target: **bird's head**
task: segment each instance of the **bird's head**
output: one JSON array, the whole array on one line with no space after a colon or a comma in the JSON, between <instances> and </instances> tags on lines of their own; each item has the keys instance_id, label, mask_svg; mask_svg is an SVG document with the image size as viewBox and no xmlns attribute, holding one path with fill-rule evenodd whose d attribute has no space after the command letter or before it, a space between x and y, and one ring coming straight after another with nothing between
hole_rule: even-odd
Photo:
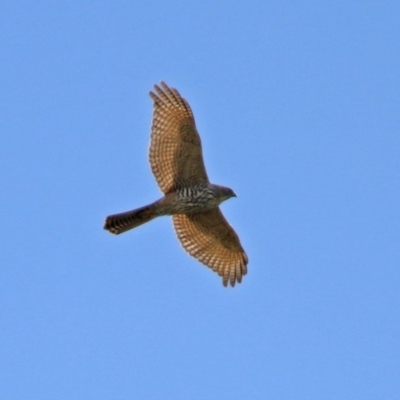
<instances>
[{"instance_id":1,"label":"bird's head","mask_svg":"<svg viewBox=\"0 0 400 400\"><path fill-rule=\"evenodd\" d=\"M218 185L214 185L214 187L216 190L218 198L222 201L221 202L233 197L237 197L235 193L231 188L223 186Z\"/></svg>"}]
</instances>

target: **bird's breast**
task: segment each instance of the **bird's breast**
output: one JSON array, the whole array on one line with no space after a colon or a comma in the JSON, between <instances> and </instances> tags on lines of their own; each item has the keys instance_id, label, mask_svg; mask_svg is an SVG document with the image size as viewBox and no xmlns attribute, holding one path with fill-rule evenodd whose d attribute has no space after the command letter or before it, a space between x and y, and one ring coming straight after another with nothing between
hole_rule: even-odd
<instances>
[{"instance_id":1,"label":"bird's breast","mask_svg":"<svg viewBox=\"0 0 400 400\"><path fill-rule=\"evenodd\" d=\"M173 213L187 213L200 212L217 207L220 203L214 194L211 188L205 187L188 187L186 188L182 188L176 191L174 197L173 201L171 203L171 208L173 208Z\"/></svg>"}]
</instances>

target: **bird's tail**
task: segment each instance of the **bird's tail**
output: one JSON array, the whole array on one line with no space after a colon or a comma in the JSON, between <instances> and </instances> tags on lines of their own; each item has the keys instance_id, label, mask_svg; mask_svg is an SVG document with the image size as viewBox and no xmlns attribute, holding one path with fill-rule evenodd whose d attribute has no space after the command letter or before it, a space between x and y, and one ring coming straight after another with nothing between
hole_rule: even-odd
<instances>
[{"instance_id":1,"label":"bird's tail","mask_svg":"<svg viewBox=\"0 0 400 400\"><path fill-rule=\"evenodd\" d=\"M158 211L157 203L152 203L152 204L130 211L122 213L111 215L107 217L105 221L104 228L114 234L119 234L131 229L135 228L145 223L146 223L160 215Z\"/></svg>"}]
</instances>

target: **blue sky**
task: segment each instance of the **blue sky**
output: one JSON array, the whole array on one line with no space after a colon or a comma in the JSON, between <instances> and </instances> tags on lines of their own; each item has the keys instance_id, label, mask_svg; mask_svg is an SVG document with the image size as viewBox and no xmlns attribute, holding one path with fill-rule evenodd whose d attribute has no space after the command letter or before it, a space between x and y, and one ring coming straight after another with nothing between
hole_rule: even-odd
<instances>
[{"instance_id":1,"label":"blue sky","mask_svg":"<svg viewBox=\"0 0 400 400\"><path fill-rule=\"evenodd\" d=\"M400 245L400 51L399 3L393 2L353 1L148 2L108 1L3 1L0 6L0 161L2 168L0 206L2 212L0 302L0 392L3 399L195 399L398 399L400 391ZM249 256L249 273L235 289L223 288L220 278L183 252L167 216L116 238L102 229L104 216L147 204L161 196L147 161L152 104L147 92L161 80L178 89L191 104L202 139L208 173L213 182L232 187L239 196L223 204L222 210L238 233Z\"/></svg>"}]
</instances>

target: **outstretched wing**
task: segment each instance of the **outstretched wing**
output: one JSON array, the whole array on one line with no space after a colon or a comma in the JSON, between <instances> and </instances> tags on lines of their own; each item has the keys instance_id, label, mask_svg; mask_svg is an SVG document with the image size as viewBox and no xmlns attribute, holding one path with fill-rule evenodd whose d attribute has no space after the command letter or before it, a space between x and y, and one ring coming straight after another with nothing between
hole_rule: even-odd
<instances>
[{"instance_id":1,"label":"outstretched wing","mask_svg":"<svg viewBox=\"0 0 400 400\"><path fill-rule=\"evenodd\" d=\"M192 214L179 214L173 215L173 219L175 230L180 241L185 250L191 255L220 275L223 279L223 285L227 287L228 281L233 287L236 282L240 283L243 277L247 272L247 268L248 258L240 243L239 239L236 233L224 217L220 209L217 208L204 212Z\"/></svg>"},{"instance_id":2,"label":"outstretched wing","mask_svg":"<svg viewBox=\"0 0 400 400\"><path fill-rule=\"evenodd\" d=\"M154 107L149 154L149 159L153 173L160 188L165 194L182 187L186 187L209 182L203 160L200 136L196 129L193 113L187 101L181 97L177 90L168 87L165 83L161 81L161 87L154 85L155 91L149 93L154 102Z\"/></svg>"}]
</instances>

